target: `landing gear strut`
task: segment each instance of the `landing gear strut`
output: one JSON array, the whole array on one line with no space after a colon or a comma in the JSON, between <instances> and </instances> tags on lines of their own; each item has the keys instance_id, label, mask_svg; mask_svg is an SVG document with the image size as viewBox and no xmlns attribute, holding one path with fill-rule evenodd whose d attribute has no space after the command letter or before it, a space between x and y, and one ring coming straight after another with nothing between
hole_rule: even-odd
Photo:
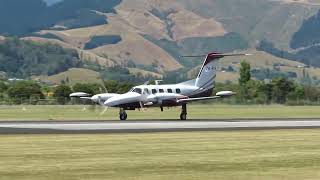
<instances>
[{"instance_id":1,"label":"landing gear strut","mask_svg":"<svg viewBox=\"0 0 320 180\"><path fill-rule=\"evenodd\" d=\"M181 120L187 120L187 106L188 105L184 104L182 106L182 111L180 117Z\"/></svg>"},{"instance_id":2,"label":"landing gear strut","mask_svg":"<svg viewBox=\"0 0 320 180\"><path fill-rule=\"evenodd\" d=\"M120 109L119 116L120 120L124 121L127 120L127 116L128 118L126 111L124 109Z\"/></svg>"}]
</instances>

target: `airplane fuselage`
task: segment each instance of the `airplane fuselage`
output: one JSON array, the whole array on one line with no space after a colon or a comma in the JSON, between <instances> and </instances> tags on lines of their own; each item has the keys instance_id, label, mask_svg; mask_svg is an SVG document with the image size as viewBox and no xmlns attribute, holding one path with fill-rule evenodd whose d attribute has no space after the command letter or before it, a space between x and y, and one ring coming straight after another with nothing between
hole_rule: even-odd
<instances>
[{"instance_id":1,"label":"airplane fuselage","mask_svg":"<svg viewBox=\"0 0 320 180\"><path fill-rule=\"evenodd\" d=\"M171 84L173 85L167 84L169 85L143 85L137 86L133 88L127 93L120 96L116 95L106 100L104 104L110 107L120 107L126 109L133 110L142 106L159 106L163 107L180 106L181 104L176 101L177 99L203 97L208 97L212 95L213 87L202 89L198 87L190 85L184 84Z\"/></svg>"}]
</instances>

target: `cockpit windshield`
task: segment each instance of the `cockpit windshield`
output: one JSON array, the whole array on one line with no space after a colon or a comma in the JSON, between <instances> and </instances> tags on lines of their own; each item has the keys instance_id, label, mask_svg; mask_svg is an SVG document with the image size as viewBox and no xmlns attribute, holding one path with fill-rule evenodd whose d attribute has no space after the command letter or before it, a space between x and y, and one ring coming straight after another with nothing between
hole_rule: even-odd
<instances>
[{"instance_id":1,"label":"cockpit windshield","mask_svg":"<svg viewBox=\"0 0 320 180\"><path fill-rule=\"evenodd\" d=\"M135 88L131 91L139 94L142 94L142 89L138 88Z\"/></svg>"}]
</instances>

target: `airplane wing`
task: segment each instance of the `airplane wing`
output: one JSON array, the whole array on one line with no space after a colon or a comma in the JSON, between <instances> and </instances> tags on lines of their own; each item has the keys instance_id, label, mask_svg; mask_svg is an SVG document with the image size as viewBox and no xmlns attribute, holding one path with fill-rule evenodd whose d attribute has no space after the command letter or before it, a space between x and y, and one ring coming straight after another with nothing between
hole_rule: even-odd
<instances>
[{"instance_id":1,"label":"airplane wing","mask_svg":"<svg viewBox=\"0 0 320 180\"><path fill-rule=\"evenodd\" d=\"M207 100L211 100L221 98L229 97L235 95L235 93L231 91L221 91L217 93L216 94L215 96L207 97L192 98L182 99L177 100L177 103L186 103L198 101Z\"/></svg>"},{"instance_id":2,"label":"airplane wing","mask_svg":"<svg viewBox=\"0 0 320 180\"><path fill-rule=\"evenodd\" d=\"M211 100L215 99L222 98L221 96L211 96L213 97L208 97L194 98L183 99L177 100L177 103L186 103L198 101L207 100Z\"/></svg>"}]
</instances>

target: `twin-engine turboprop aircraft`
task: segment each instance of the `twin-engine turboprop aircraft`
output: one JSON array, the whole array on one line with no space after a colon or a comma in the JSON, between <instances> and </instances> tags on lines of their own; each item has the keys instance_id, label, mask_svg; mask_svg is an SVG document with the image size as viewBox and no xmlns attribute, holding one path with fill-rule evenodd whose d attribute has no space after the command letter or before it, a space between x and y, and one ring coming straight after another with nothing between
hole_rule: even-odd
<instances>
[{"instance_id":1,"label":"twin-engine turboprop aircraft","mask_svg":"<svg viewBox=\"0 0 320 180\"><path fill-rule=\"evenodd\" d=\"M120 120L126 120L128 116L127 115L126 110L132 110L151 107L160 107L162 112L164 107L182 106L182 111L180 117L181 120L187 120L187 104L196 101L208 100L232 96L236 93L229 91L218 92L215 96L212 96L216 74L217 63L219 59L228 56L244 56L250 54L232 54L210 53L208 55L194 56L184 56L187 57L205 57L205 60L196 79L195 79L177 84L159 84L160 81L156 81L156 85L147 85L147 84L134 87L128 93L122 94L107 93L95 95L88 98L88 94L79 92L71 94L70 97L76 97L84 99L89 99L96 103L106 107L115 107L120 108Z\"/></svg>"}]
</instances>

